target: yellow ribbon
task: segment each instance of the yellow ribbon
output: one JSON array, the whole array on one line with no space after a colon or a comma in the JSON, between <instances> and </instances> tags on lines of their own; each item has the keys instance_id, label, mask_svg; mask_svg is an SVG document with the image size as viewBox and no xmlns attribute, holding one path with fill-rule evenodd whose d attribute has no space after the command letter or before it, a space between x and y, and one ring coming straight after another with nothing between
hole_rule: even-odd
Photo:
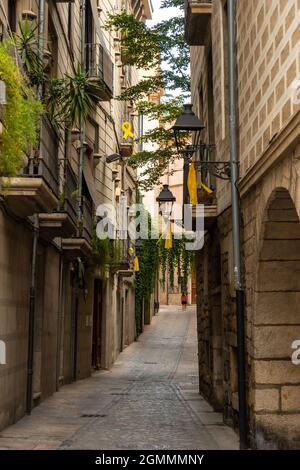
<instances>
[{"instance_id":1,"label":"yellow ribbon","mask_svg":"<svg viewBox=\"0 0 300 470\"><path fill-rule=\"evenodd\" d=\"M187 185L189 194L190 202L193 206L197 205L198 201L197 192L197 176L194 162L192 162L189 169Z\"/></svg>"},{"instance_id":2,"label":"yellow ribbon","mask_svg":"<svg viewBox=\"0 0 300 470\"><path fill-rule=\"evenodd\" d=\"M212 194L213 192L213 190L212 190L202 182L201 177L200 179L200 184L203 189L209 194Z\"/></svg>"},{"instance_id":3,"label":"yellow ribbon","mask_svg":"<svg viewBox=\"0 0 300 470\"><path fill-rule=\"evenodd\" d=\"M134 134L131 129L131 123L128 121L126 121L122 123L123 139L125 140L129 137L133 138L134 136Z\"/></svg>"},{"instance_id":4,"label":"yellow ribbon","mask_svg":"<svg viewBox=\"0 0 300 470\"><path fill-rule=\"evenodd\" d=\"M134 272L139 272L139 261L138 256L135 256L134 259Z\"/></svg>"},{"instance_id":5,"label":"yellow ribbon","mask_svg":"<svg viewBox=\"0 0 300 470\"><path fill-rule=\"evenodd\" d=\"M172 249L173 244L172 231L171 223L169 220L168 225L168 232L165 241L165 249Z\"/></svg>"}]
</instances>

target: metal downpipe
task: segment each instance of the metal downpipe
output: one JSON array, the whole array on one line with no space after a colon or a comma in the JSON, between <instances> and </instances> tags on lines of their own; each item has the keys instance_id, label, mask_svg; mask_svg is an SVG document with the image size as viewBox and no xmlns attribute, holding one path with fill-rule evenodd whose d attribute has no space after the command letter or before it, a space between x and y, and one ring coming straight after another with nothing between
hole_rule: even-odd
<instances>
[{"instance_id":1,"label":"metal downpipe","mask_svg":"<svg viewBox=\"0 0 300 470\"><path fill-rule=\"evenodd\" d=\"M236 23L236 0L228 0L227 4L228 14L228 34L229 62L228 66L229 74L229 117L230 139L231 182L232 208L232 223L234 266L234 278L236 294L237 339L238 384L239 410L239 426L240 448L243 449L247 448L247 429L248 431L247 418L246 386L245 327L245 306L244 291L242 285L241 262L240 211L240 204L238 188L239 172L239 155L237 134L238 130L237 113L237 76Z\"/></svg>"}]
</instances>

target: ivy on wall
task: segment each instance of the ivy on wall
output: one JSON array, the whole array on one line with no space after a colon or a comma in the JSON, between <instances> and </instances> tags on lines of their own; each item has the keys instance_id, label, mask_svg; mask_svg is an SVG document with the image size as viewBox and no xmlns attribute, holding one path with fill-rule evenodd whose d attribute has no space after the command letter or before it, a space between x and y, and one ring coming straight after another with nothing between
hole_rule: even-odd
<instances>
[{"instance_id":1,"label":"ivy on wall","mask_svg":"<svg viewBox=\"0 0 300 470\"><path fill-rule=\"evenodd\" d=\"M181 239L174 239L172 249L165 249L165 240L160 240L159 247L160 269L161 276L160 281L163 288L165 288L167 272L168 274L169 287L174 288L175 280L175 273L177 273L177 282L182 292L187 294L188 286L188 278L191 272L194 257L192 251L186 250L185 245L187 241L184 237Z\"/></svg>"},{"instance_id":2,"label":"ivy on wall","mask_svg":"<svg viewBox=\"0 0 300 470\"><path fill-rule=\"evenodd\" d=\"M96 230L96 222L94 226L92 241L92 250L93 260L97 265L99 269L101 279L104 280L106 279L106 275L111 271L118 268L121 260L121 253L122 249L120 240L112 240L108 238L101 239L97 237Z\"/></svg>"},{"instance_id":3,"label":"ivy on wall","mask_svg":"<svg viewBox=\"0 0 300 470\"><path fill-rule=\"evenodd\" d=\"M139 260L139 271L135 273L135 280L134 284L135 290L135 311L137 335L141 334L142 326L142 314L143 302L146 303L150 300L152 294L155 288L155 283L159 270L160 259L159 254L159 248L156 240L148 239L147 240L143 240L141 248L140 247L137 253Z\"/></svg>"},{"instance_id":4,"label":"ivy on wall","mask_svg":"<svg viewBox=\"0 0 300 470\"><path fill-rule=\"evenodd\" d=\"M6 176L15 176L24 165L25 156L30 147L35 146L38 139L38 123L40 114L42 111L42 106L35 98L32 90L26 82L26 78L22 75L18 68L14 59L10 54L10 50L12 46L10 42L2 42L0 45L0 79L5 83L6 89L6 100L7 104L3 107L1 121L2 119L3 130L0 139L0 174Z\"/></svg>"}]
</instances>

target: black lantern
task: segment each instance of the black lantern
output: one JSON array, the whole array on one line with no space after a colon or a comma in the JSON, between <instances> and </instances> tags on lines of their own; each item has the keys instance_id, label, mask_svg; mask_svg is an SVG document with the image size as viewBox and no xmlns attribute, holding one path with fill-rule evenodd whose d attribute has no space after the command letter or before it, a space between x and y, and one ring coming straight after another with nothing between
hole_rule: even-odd
<instances>
[{"instance_id":1,"label":"black lantern","mask_svg":"<svg viewBox=\"0 0 300 470\"><path fill-rule=\"evenodd\" d=\"M159 195L156 199L159 204L160 213L165 216L169 216L171 214L172 210L173 204L176 200L175 196L173 194L170 190L168 184L164 184L162 189Z\"/></svg>"},{"instance_id":2,"label":"black lantern","mask_svg":"<svg viewBox=\"0 0 300 470\"><path fill-rule=\"evenodd\" d=\"M205 127L194 113L192 110L192 104L185 104L183 113L177 119L173 127L177 150L184 160L184 186L186 189L189 167L189 165L193 158L194 154L198 151L200 151L200 159L194 162L197 168L199 168L202 173L208 172L218 178L229 180L231 177L231 173L230 162L226 161L212 161L209 156L215 149L215 144L207 144L200 141L200 136L201 132ZM208 157L204 158L205 153ZM186 197L185 198L185 202L187 202Z\"/></svg>"},{"instance_id":3,"label":"black lantern","mask_svg":"<svg viewBox=\"0 0 300 470\"><path fill-rule=\"evenodd\" d=\"M172 129L173 129L178 153L187 152L188 147L197 147L200 142L200 136L201 132L205 127L194 113L192 110L193 104L185 104L183 113L178 117Z\"/></svg>"}]
</instances>

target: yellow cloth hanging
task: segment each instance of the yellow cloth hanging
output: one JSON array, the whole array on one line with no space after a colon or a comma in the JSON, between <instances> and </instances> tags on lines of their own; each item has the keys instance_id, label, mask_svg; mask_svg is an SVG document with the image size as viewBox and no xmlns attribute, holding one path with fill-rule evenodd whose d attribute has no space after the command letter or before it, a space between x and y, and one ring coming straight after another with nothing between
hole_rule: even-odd
<instances>
[{"instance_id":1,"label":"yellow cloth hanging","mask_svg":"<svg viewBox=\"0 0 300 470\"><path fill-rule=\"evenodd\" d=\"M197 176L194 162L192 162L189 169L188 179L187 183L190 201L190 204L195 205L197 205L198 201L197 192Z\"/></svg>"},{"instance_id":2,"label":"yellow cloth hanging","mask_svg":"<svg viewBox=\"0 0 300 470\"><path fill-rule=\"evenodd\" d=\"M201 186L208 194L212 194L213 192L213 190L212 190L202 182L201 177L200 178L200 184Z\"/></svg>"},{"instance_id":3,"label":"yellow cloth hanging","mask_svg":"<svg viewBox=\"0 0 300 470\"><path fill-rule=\"evenodd\" d=\"M173 242L172 235L172 231L171 222L169 222L168 225L168 232L165 241L165 249L172 249Z\"/></svg>"},{"instance_id":4,"label":"yellow cloth hanging","mask_svg":"<svg viewBox=\"0 0 300 470\"><path fill-rule=\"evenodd\" d=\"M135 256L134 259L134 272L139 272L139 261L138 256Z\"/></svg>"}]
</instances>

